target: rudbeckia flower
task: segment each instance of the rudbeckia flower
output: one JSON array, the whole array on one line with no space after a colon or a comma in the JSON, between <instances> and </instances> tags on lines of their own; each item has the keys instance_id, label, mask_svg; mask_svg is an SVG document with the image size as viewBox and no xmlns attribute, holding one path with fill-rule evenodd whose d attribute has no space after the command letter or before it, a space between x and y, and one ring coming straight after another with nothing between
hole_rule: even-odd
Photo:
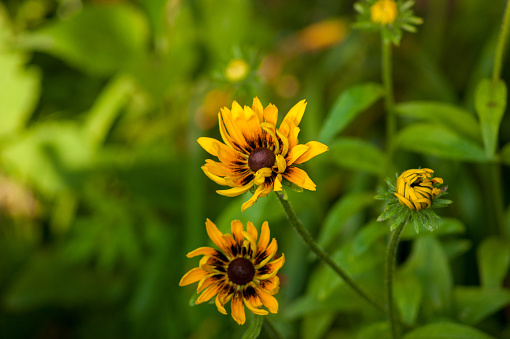
<instances>
[{"instance_id":1,"label":"rudbeckia flower","mask_svg":"<svg viewBox=\"0 0 510 339\"><path fill-rule=\"evenodd\" d=\"M201 247L187 254L188 258L203 255L198 267L194 268L184 275L179 284L183 286L198 282L197 291L200 295L194 304L206 302L215 296L215 304L220 313L226 314L225 304L231 301L231 313L234 320L241 325L245 323L245 306L256 315L267 315L268 311L260 307L264 306L272 313L278 313L278 303L274 295L279 291L279 279L277 273L284 263L285 259L283 254L277 259L273 260L277 250L277 243L275 239L270 242L270 232L267 221L262 224L260 237L257 244L258 233L252 222L247 222L247 231L239 220L231 221L231 234L222 234L213 222L207 219L206 224L207 233L219 250L208 247Z\"/></svg>"},{"instance_id":2,"label":"rudbeckia flower","mask_svg":"<svg viewBox=\"0 0 510 339\"><path fill-rule=\"evenodd\" d=\"M255 97L251 108L247 106L241 107L235 100L232 105L232 109L224 108L218 113L220 132L224 143L212 138L202 137L198 139L199 144L211 155L218 157L219 162L208 159L202 169L207 176L218 184L233 187L225 190L217 190L219 194L232 197L244 193L253 188L254 192L251 198L242 205L242 211L253 205L259 197L264 197L272 191L281 191L283 178L302 188L314 191L317 187L305 171L296 166L328 150L328 146L316 141L311 141L303 145L298 143L299 124L303 116L306 106L305 100L298 102L286 115L278 128L276 127L278 112L276 106L270 104L264 109L259 99Z\"/></svg>"},{"instance_id":3,"label":"rudbeckia flower","mask_svg":"<svg viewBox=\"0 0 510 339\"><path fill-rule=\"evenodd\" d=\"M418 211L424 208L430 207L435 196L441 193L440 189L432 186L437 183L443 184L443 178L431 178L431 173L435 172L427 168L422 169L411 169L402 173L397 180L396 188L398 192L393 194L398 198L401 205L407 205L412 210L416 209Z\"/></svg>"},{"instance_id":4,"label":"rudbeckia flower","mask_svg":"<svg viewBox=\"0 0 510 339\"><path fill-rule=\"evenodd\" d=\"M384 25L391 24L395 21L398 13L397 6L396 2L392 0L380 0L370 7L371 18L372 22Z\"/></svg>"}]
</instances>

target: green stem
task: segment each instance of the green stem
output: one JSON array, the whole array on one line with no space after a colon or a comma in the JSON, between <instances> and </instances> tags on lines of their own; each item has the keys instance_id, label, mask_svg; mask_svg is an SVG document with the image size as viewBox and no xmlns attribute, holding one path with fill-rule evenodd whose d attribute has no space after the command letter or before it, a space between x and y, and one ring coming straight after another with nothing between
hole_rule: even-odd
<instances>
[{"instance_id":1,"label":"green stem","mask_svg":"<svg viewBox=\"0 0 510 339\"><path fill-rule=\"evenodd\" d=\"M373 299L362 290L337 263L333 260L331 256L324 251L314 240L312 236L302 224L295 213L289 201L284 198L279 192L275 192L291 224L301 237L310 250L312 250L319 258L321 260L329 266L355 291L364 299L380 311L386 313L386 309L380 304Z\"/></svg>"},{"instance_id":2,"label":"green stem","mask_svg":"<svg viewBox=\"0 0 510 339\"><path fill-rule=\"evenodd\" d=\"M268 334L268 336L274 339L283 339L283 337L272 321L269 317L265 316L264 319L265 330Z\"/></svg>"},{"instance_id":3,"label":"green stem","mask_svg":"<svg viewBox=\"0 0 510 339\"><path fill-rule=\"evenodd\" d=\"M502 63L504 52L505 43L507 38L508 30L510 23L510 0L508 0L506 6L505 12L502 24L499 35L498 40L494 62L493 75L493 83L495 84L499 81L501 73L502 67Z\"/></svg>"},{"instance_id":4,"label":"green stem","mask_svg":"<svg viewBox=\"0 0 510 339\"><path fill-rule=\"evenodd\" d=\"M401 235L405 225L408 221L405 221L395 229L392 235L388 246L386 258L386 281L387 301L392 335L394 339L399 339L398 319L397 314L393 300L393 285L395 265L395 257L398 245L399 239Z\"/></svg>"},{"instance_id":5,"label":"green stem","mask_svg":"<svg viewBox=\"0 0 510 339\"><path fill-rule=\"evenodd\" d=\"M392 72L392 68L391 57L392 59L391 41L382 37L382 78L385 91L385 106L387 113L386 128L387 148L391 159L392 154L393 142L393 138L395 134L396 130L396 119L394 107L394 96L393 91Z\"/></svg>"}]
</instances>

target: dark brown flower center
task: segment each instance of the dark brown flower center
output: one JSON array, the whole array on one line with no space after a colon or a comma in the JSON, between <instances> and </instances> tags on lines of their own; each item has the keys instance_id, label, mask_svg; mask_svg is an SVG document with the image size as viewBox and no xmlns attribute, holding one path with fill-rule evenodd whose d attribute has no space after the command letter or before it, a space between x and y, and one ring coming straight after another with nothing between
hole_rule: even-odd
<instances>
[{"instance_id":1,"label":"dark brown flower center","mask_svg":"<svg viewBox=\"0 0 510 339\"><path fill-rule=\"evenodd\" d=\"M276 158L275 154L270 150L264 147L260 147L253 150L250 154L248 160L248 164L250 168L253 172L257 172L259 169L267 167L270 168L274 165Z\"/></svg>"},{"instance_id":2,"label":"dark brown flower center","mask_svg":"<svg viewBox=\"0 0 510 339\"><path fill-rule=\"evenodd\" d=\"M255 269L253 263L249 260L245 258L235 258L229 265L227 271L228 276L229 280L238 285L244 285L250 282L253 278L255 274Z\"/></svg>"}]
</instances>

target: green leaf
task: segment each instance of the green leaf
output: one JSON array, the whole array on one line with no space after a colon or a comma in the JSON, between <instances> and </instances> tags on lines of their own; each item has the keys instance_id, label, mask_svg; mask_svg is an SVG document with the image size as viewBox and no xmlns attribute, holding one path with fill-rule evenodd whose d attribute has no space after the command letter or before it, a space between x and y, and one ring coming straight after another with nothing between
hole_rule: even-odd
<instances>
[{"instance_id":1,"label":"green leaf","mask_svg":"<svg viewBox=\"0 0 510 339\"><path fill-rule=\"evenodd\" d=\"M359 255L365 253L375 242L388 233L387 229L384 224L377 221L372 221L361 229L356 235L352 243L352 255Z\"/></svg>"},{"instance_id":2,"label":"green leaf","mask_svg":"<svg viewBox=\"0 0 510 339\"><path fill-rule=\"evenodd\" d=\"M423 295L423 290L421 285L417 278L413 275L397 275L396 280L395 278L394 294L397 306L402 319L405 323L414 324L416 320Z\"/></svg>"},{"instance_id":3,"label":"green leaf","mask_svg":"<svg viewBox=\"0 0 510 339\"><path fill-rule=\"evenodd\" d=\"M474 325L496 312L510 303L510 291L508 290L483 289L478 287L469 287L457 286L455 289L455 294L457 313L457 319L462 322L470 325Z\"/></svg>"},{"instance_id":4,"label":"green leaf","mask_svg":"<svg viewBox=\"0 0 510 339\"><path fill-rule=\"evenodd\" d=\"M243 333L242 339L255 339L259 336L262 326L264 322L264 316L254 314L250 312L251 316L250 317L251 319L248 327L244 334Z\"/></svg>"},{"instance_id":5,"label":"green leaf","mask_svg":"<svg viewBox=\"0 0 510 339\"><path fill-rule=\"evenodd\" d=\"M54 195L59 191L75 187L84 181L84 175L93 167L94 152L81 130L77 125L70 123L61 123L49 121L37 125L25 133L21 134L4 148L0 156L2 163L7 164L11 172L25 181L32 183L45 194L50 197Z\"/></svg>"},{"instance_id":6,"label":"green leaf","mask_svg":"<svg viewBox=\"0 0 510 339\"><path fill-rule=\"evenodd\" d=\"M372 83L366 83L364 84L356 85L345 90L336 101L323 126L318 139L324 143L329 144L334 136L339 133L359 114L369 107L383 95L383 88L380 84Z\"/></svg>"},{"instance_id":7,"label":"green leaf","mask_svg":"<svg viewBox=\"0 0 510 339\"><path fill-rule=\"evenodd\" d=\"M338 234L344 227L347 220L352 216L360 212L365 208L374 203L373 193L369 192L362 192L360 193L353 193L347 194L337 201L328 214L324 223L317 241L320 246L326 247L335 239Z\"/></svg>"},{"instance_id":8,"label":"green leaf","mask_svg":"<svg viewBox=\"0 0 510 339\"><path fill-rule=\"evenodd\" d=\"M491 237L484 240L478 248L477 256L480 274L480 278L482 286L490 288L499 288L501 287L506 276L507 276L510 264L510 242L501 238Z\"/></svg>"},{"instance_id":9,"label":"green leaf","mask_svg":"<svg viewBox=\"0 0 510 339\"><path fill-rule=\"evenodd\" d=\"M133 6L124 3L113 6L86 6L75 15L66 20L55 20L46 26L34 32L20 37L19 43L24 47L46 52L58 57L75 66L89 73L100 75L108 75L120 70L126 70L143 55L148 39L148 26L145 18L140 11Z\"/></svg>"},{"instance_id":10,"label":"green leaf","mask_svg":"<svg viewBox=\"0 0 510 339\"><path fill-rule=\"evenodd\" d=\"M464 233L466 228L464 224L460 220L452 218L445 218L447 217L441 219L438 229L431 233L427 232L418 234L410 227L405 227L400 238L404 240L414 239L421 236L428 235L439 236L443 236L455 234L460 234Z\"/></svg>"},{"instance_id":11,"label":"green leaf","mask_svg":"<svg viewBox=\"0 0 510 339\"><path fill-rule=\"evenodd\" d=\"M357 334L356 339L391 339L392 337L391 330L388 322L377 322L362 328Z\"/></svg>"},{"instance_id":12,"label":"green leaf","mask_svg":"<svg viewBox=\"0 0 510 339\"><path fill-rule=\"evenodd\" d=\"M482 79L478 85L475 94L475 105L477 113L479 117L487 157L492 158L496 151L500 124L505 111L506 105L507 90L504 82L500 80L495 84L489 79Z\"/></svg>"},{"instance_id":13,"label":"green leaf","mask_svg":"<svg viewBox=\"0 0 510 339\"><path fill-rule=\"evenodd\" d=\"M428 101L404 102L396 106L396 112L402 116L439 124L461 135L466 136L477 142L481 142L481 134L479 125L472 113L461 108L447 103Z\"/></svg>"},{"instance_id":14,"label":"green leaf","mask_svg":"<svg viewBox=\"0 0 510 339\"><path fill-rule=\"evenodd\" d=\"M2 71L0 78L0 101L2 104L2 111L0 115L0 136L11 135L20 130L27 122L39 96L40 76L34 67L25 68L24 63L25 58L21 53L16 52L0 47L0 68ZM6 44L0 38L0 46ZM0 30L7 29L0 24Z\"/></svg>"},{"instance_id":15,"label":"green leaf","mask_svg":"<svg viewBox=\"0 0 510 339\"><path fill-rule=\"evenodd\" d=\"M458 339L492 339L492 337L472 327L450 322L439 322L426 325L406 334L403 339L449 339L453 338Z\"/></svg>"},{"instance_id":16,"label":"green leaf","mask_svg":"<svg viewBox=\"0 0 510 339\"><path fill-rule=\"evenodd\" d=\"M482 148L477 144L470 140L463 137L444 127L427 123L422 123L409 126L403 129L397 135L396 140L397 146L403 149L428 155L436 156L442 158L476 162L486 162L487 158Z\"/></svg>"},{"instance_id":17,"label":"green leaf","mask_svg":"<svg viewBox=\"0 0 510 339\"><path fill-rule=\"evenodd\" d=\"M501 161L505 164L509 166L510 166L510 143L508 143L502 148L501 153Z\"/></svg>"},{"instance_id":18,"label":"green leaf","mask_svg":"<svg viewBox=\"0 0 510 339\"><path fill-rule=\"evenodd\" d=\"M431 236L424 236L416 239L410 256L399 273L405 276L410 275L414 275L422 285L423 293L423 297L422 310L425 316L437 317L442 315L447 316L451 313L453 280L447 257L437 239Z\"/></svg>"},{"instance_id":19,"label":"green leaf","mask_svg":"<svg viewBox=\"0 0 510 339\"><path fill-rule=\"evenodd\" d=\"M379 176L384 175L386 167L386 161L383 152L372 144L361 139L349 138L338 138L330 145L329 158L341 167L357 171L364 171Z\"/></svg>"}]
</instances>

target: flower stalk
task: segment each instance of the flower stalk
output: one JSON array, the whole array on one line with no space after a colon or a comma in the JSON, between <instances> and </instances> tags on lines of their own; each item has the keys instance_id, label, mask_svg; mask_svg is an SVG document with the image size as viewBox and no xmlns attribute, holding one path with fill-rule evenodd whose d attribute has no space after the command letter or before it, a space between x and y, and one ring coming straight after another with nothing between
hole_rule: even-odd
<instances>
[{"instance_id":1,"label":"flower stalk","mask_svg":"<svg viewBox=\"0 0 510 339\"><path fill-rule=\"evenodd\" d=\"M360 296L373 306L382 312L386 313L387 311L385 307L380 304L362 290L342 268L334 261L332 257L328 254L316 243L311 235L298 218L293 208L288 200L283 197L279 192L275 192L290 222L305 243L307 247L315 253L319 258L321 260L333 269L345 282L348 285Z\"/></svg>"},{"instance_id":2,"label":"flower stalk","mask_svg":"<svg viewBox=\"0 0 510 339\"><path fill-rule=\"evenodd\" d=\"M396 130L396 119L394 107L393 80L392 82L392 66L391 59L392 57L391 42L389 39L385 39L381 34L382 48L382 76L383 84L385 91L385 108L387 113L386 128L386 132L387 148L389 152L389 157L391 160L392 154L392 146L393 138L395 134Z\"/></svg>"},{"instance_id":3,"label":"flower stalk","mask_svg":"<svg viewBox=\"0 0 510 339\"><path fill-rule=\"evenodd\" d=\"M502 63L504 52L505 43L507 39L508 32L510 24L510 0L507 1L505 12L502 24L499 35L498 40L494 62L493 75L492 79L494 84L498 82L500 78L502 67Z\"/></svg>"},{"instance_id":4,"label":"flower stalk","mask_svg":"<svg viewBox=\"0 0 510 339\"><path fill-rule=\"evenodd\" d=\"M407 224L407 220L400 224L393 232L390 241L388 245L386 259L386 274L385 285L386 289L387 301L390 323L391 331L393 339L399 339L398 317L397 313L393 299L393 285L395 266L395 258L398 246L399 240L405 225Z\"/></svg>"}]
</instances>

